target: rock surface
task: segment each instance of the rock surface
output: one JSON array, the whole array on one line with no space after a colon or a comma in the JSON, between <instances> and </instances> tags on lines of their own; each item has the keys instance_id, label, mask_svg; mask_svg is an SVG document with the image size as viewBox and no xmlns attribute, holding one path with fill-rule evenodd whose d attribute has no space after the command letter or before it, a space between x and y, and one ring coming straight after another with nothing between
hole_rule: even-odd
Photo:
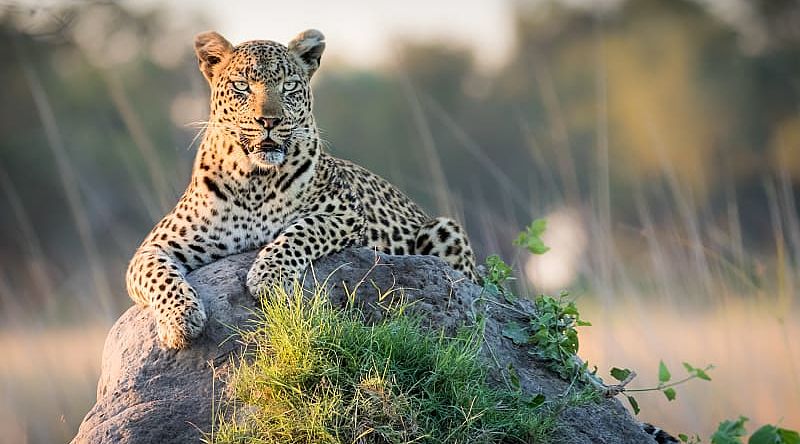
<instances>
[{"instance_id":1,"label":"rock surface","mask_svg":"<svg viewBox=\"0 0 800 444\"><path fill-rule=\"evenodd\" d=\"M156 339L155 322L149 310L134 306L123 314L110 331L103 351L101 375L97 390L97 402L86 416L72 443L123 443L127 444L200 442L204 432L211 430L215 406L219 407L224 392L225 376L241 348L232 336L231 326L245 327L256 304L246 291L245 276L255 254L247 253L229 257L190 273L187 277L205 303L209 321L205 331L188 349L178 351L161 349ZM344 288L356 289L357 299L369 321L379 320L385 315L387 306L399 301L414 302L410 309L425 325L450 332L473 319L474 301L482 291L436 258L428 256L389 256L375 253L368 249L352 249L318 260L306 281L311 285L314 276L327 281L333 303L343 306L348 302ZM553 440L559 443L654 443L616 399L603 402L565 409ZM523 392L555 395L564 392L568 385L533 359L526 350L514 345L501 334L502 324L518 315L511 311L492 308L493 304L486 304L486 341L484 349L495 357L503 370L510 364L517 370ZM530 310L530 306L523 303L521 310Z\"/></svg>"}]
</instances>

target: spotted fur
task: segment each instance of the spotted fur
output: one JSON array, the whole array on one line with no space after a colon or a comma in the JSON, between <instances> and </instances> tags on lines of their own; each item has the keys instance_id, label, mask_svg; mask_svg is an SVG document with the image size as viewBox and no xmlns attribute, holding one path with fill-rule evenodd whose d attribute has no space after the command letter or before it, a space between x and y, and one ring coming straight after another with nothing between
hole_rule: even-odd
<instances>
[{"instance_id":1,"label":"spotted fur","mask_svg":"<svg viewBox=\"0 0 800 444\"><path fill-rule=\"evenodd\" d=\"M287 47L272 41L250 41L235 47L216 32L197 35L195 46L200 68L211 86L211 110L208 125L194 164L191 182L174 209L155 226L132 258L127 273L127 290L136 303L153 308L157 321L159 338L166 347L181 348L202 332L206 319L203 305L185 278L187 272L223 257L248 250L261 249L246 278L250 294L259 295L268 285L297 276L315 259L350 246L365 245L390 254L429 254L441 257L472 280L476 279L474 258L465 233L454 220L428 217L417 205L382 178L358 166L324 153L312 112L311 77L318 67L325 46L323 34L311 29L297 36Z\"/></svg>"}]
</instances>

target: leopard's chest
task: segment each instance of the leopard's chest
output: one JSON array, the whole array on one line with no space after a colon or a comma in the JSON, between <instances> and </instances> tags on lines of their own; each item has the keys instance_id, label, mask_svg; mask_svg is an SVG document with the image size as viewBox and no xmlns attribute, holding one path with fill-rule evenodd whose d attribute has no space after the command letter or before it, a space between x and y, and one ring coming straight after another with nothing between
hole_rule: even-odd
<instances>
[{"instance_id":1,"label":"leopard's chest","mask_svg":"<svg viewBox=\"0 0 800 444\"><path fill-rule=\"evenodd\" d=\"M228 243L229 249L239 252L251 250L262 246L272 241L297 216L299 208L298 201L290 196L269 189L265 187L248 193L239 194L220 210L215 222L215 231L220 234L220 241Z\"/></svg>"},{"instance_id":2,"label":"leopard's chest","mask_svg":"<svg viewBox=\"0 0 800 444\"><path fill-rule=\"evenodd\" d=\"M174 244L187 252L181 254L187 259L183 261L190 270L226 256L260 248L274 240L299 214L300 200L286 194L273 191L267 186L260 186L241 191L226 190L226 199L205 200L201 198L191 200L202 202L195 212L192 208L176 209L164 226L156 228L151 236L160 240L161 232L167 231ZM195 217L186 217L192 213Z\"/></svg>"}]
</instances>

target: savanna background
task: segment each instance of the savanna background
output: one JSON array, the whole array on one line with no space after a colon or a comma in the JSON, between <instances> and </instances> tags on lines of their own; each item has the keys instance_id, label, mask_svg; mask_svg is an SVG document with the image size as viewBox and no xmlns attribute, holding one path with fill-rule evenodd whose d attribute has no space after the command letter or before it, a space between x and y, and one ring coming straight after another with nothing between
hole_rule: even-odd
<instances>
[{"instance_id":1,"label":"savanna background","mask_svg":"<svg viewBox=\"0 0 800 444\"><path fill-rule=\"evenodd\" d=\"M392 181L433 213L456 215L467 227L480 260L495 252L516 265L519 286L530 294L568 289L592 326L581 328L581 354L606 377L611 366L635 368L640 375L631 386L654 385L660 358L679 376L681 362L716 365L711 381L680 386L674 403L658 392L639 396L642 418L673 432L709 434L719 421L743 414L751 418L750 429L768 422L800 429L800 326L797 296L800 278L800 3L792 0L421 1L264 2L156 1L90 2L32 1L0 3L0 287L0 443L48 443L69 441L93 401L105 332L130 303L124 288L123 271L137 244L184 190L207 108L207 87L196 66L191 42L195 33L214 28L234 42L263 38L285 42L302 29L316 27L326 33L328 48L314 81L317 120L332 154L358 162ZM549 253L533 259L511 245L512 239L532 218L547 217Z\"/></svg>"}]
</instances>

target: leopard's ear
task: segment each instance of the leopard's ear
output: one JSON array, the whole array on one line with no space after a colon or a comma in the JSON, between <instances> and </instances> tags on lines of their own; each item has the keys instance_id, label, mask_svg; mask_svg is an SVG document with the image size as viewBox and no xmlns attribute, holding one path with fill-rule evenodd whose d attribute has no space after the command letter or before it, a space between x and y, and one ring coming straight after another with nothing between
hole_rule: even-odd
<instances>
[{"instance_id":1,"label":"leopard's ear","mask_svg":"<svg viewBox=\"0 0 800 444\"><path fill-rule=\"evenodd\" d=\"M289 52L294 55L305 69L307 77L310 78L319 67L322 54L325 48L325 37L320 31L313 29L309 29L298 34L288 45Z\"/></svg>"},{"instance_id":2,"label":"leopard's ear","mask_svg":"<svg viewBox=\"0 0 800 444\"><path fill-rule=\"evenodd\" d=\"M209 31L196 35L194 45L200 69L210 84L216 72L227 64L233 51L233 45L221 35L213 31Z\"/></svg>"}]
</instances>

